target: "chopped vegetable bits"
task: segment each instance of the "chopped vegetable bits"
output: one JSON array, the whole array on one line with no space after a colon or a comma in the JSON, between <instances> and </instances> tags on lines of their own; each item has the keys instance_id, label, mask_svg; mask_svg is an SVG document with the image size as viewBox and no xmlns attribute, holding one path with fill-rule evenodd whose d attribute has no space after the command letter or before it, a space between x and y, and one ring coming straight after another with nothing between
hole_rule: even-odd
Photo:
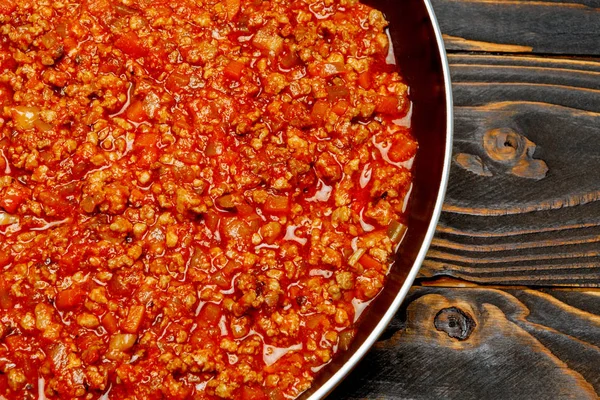
<instances>
[{"instance_id":1,"label":"chopped vegetable bits","mask_svg":"<svg viewBox=\"0 0 600 400\"><path fill-rule=\"evenodd\" d=\"M396 250L407 230L404 212L412 181L411 168L418 146L410 131L408 89L394 66L386 63L390 45L382 13L354 0L81 0L1 0L0 5L0 317L0 397L8 399L291 399L308 389L319 371L352 342L361 313L382 289Z\"/></svg>"}]
</instances>

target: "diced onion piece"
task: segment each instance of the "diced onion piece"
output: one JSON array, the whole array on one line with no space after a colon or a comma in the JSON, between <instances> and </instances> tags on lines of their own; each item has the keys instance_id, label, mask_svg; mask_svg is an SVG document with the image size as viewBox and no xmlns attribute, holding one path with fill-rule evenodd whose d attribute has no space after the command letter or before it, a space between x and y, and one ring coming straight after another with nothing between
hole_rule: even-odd
<instances>
[{"instance_id":1,"label":"diced onion piece","mask_svg":"<svg viewBox=\"0 0 600 400\"><path fill-rule=\"evenodd\" d=\"M216 199L215 203L221 208L226 209L232 209L236 207L236 204L232 195L231 194L227 194L220 197Z\"/></svg>"},{"instance_id":2,"label":"diced onion piece","mask_svg":"<svg viewBox=\"0 0 600 400\"><path fill-rule=\"evenodd\" d=\"M209 211L204 217L205 224L208 229L214 233L217 229L221 220L221 218L218 213L217 213L213 211Z\"/></svg>"},{"instance_id":3,"label":"diced onion piece","mask_svg":"<svg viewBox=\"0 0 600 400\"><path fill-rule=\"evenodd\" d=\"M121 3L117 2L114 6L115 11L119 14L125 16L129 16L138 14L137 10L136 10Z\"/></svg>"},{"instance_id":4,"label":"diced onion piece","mask_svg":"<svg viewBox=\"0 0 600 400\"><path fill-rule=\"evenodd\" d=\"M37 107L17 106L12 109L12 115L15 126L17 129L24 130L32 129L35 125L39 118L40 109Z\"/></svg>"},{"instance_id":5,"label":"diced onion piece","mask_svg":"<svg viewBox=\"0 0 600 400\"><path fill-rule=\"evenodd\" d=\"M109 344L109 349L115 351L115 350L120 351L126 351L130 349L134 346L137 339L137 334L115 334L111 336Z\"/></svg>"},{"instance_id":6,"label":"diced onion piece","mask_svg":"<svg viewBox=\"0 0 600 400\"><path fill-rule=\"evenodd\" d=\"M339 347L342 351L346 351L349 349L350 345L354 338L354 331L352 330L346 330L339 333L339 341L338 345Z\"/></svg>"},{"instance_id":7,"label":"diced onion piece","mask_svg":"<svg viewBox=\"0 0 600 400\"><path fill-rule=\"evenodd\" d=\"M337 75L346 72L345 67L343 63L335 62L331 62L333 63L326 63L322 65L321 72L321 77L329 77Z\"/></svg>"},{"instance_id":8,"label":"diced onion piece","mask_svg":"<svg viewBox=\"0 0 600 400\"><path fill-rule=\"evenodd\" d=\"M232 286L231 285L231 281L226 278L222 271L219 271L212 275L212 282L216 284L218 286L223 289L227 289Z\"/></svg>"},{"instance_id":9,"label":"diced onion piece","mask_svg":"<svg viewBox=\"0 0 600 400\"><path fill-rule=\"evenodd\" d=\"M2 226L11 225L19 222L19 217L18 217L4 212L0 212L0 226Z\"/></svg>"},{"instance_id":10,"label":"diced onion piece","mask_svg":"<svg viewBox=\"0 0 600 400\"><path fill-rule=\"evenodd\" d=\"M269 244L273 244L280 236L282 232L282 227L280 223L275 221L271 221L262 226L260 229L261 236L262 236L264 241Z\"/></svg>"},{"instance_id":11,"label":"diced onion piece","mask_svg":"<svg viewBox=\"0 0 600 400\"><path fill-rule=\"evenodd\" d=\"M63 38L65 38L66 37L68 32L66 23L62 22L64 23L60 23L56 26L56 30L57 34Z\"/></svg>"},{"instance_id":12,"label":"diced onion piece","mask_svg":"<svg viewBox=\"0 0 600 400\"><path fill-rule=\"evenodd\" d=\"M284 39L275 33L266 28L262 28L255 34L252 40L252 44L259 49L268 52L272 55L277 55L281 53L283 49Z\"/></svg>"},{"instance_id":13,"label":"diced onion piece","mask_svg":"<svg viewBox=\"0 0 600 400\"><path fill-rule=\"evenodd\" d=\"M348 260L348 264L351 266L354 266L362 256L366 253L366 249L362 248L358 248L350 257Z\"/></svg>"},{"instance_id":14,"label":"diced onion piece","mask_svg":"<svg viewBox=\"0 0 600 400\"><path fill-rule=\"evenodd\" d=\"M49 123L43 121L40 119L39 119L34 122L34 126L41 132L47 132L51 130L52 129L52 125L48 124Z\"/></svg>"},{"instance_id":15,"label":"diced onion piece","mask_svg":"<svg viewBox=\"0 0 600 400\"><path fill-rule=\"evenodd\" d=\"M142 133L144 134L140 134L136 135L135 140L135 145L141 147L152 147L158 144L159 142L159 135L155 133Z\"/></svg>"},{"instance_id":16,"label":"diced onion piece","mask_svg":"<svg viewBox=\"0 0 600 400\"><path fill-rule=\"evenodd\" d=\"M51 49L57 45L58 44L58 40L55 33L53 32L49 32L41 37L41 42L43 46L47 49Z\"/></svg>"},{"instance_id":17,"label":"diced onion piece","mask_svg":"<svg viewBox=\"0 0 600 400\"><path fill-rule=\"evenodd\" d=\"M242 241L247 242L251 240L253 234L258 230L244 221L240 220L236 218L226 218L221 225L221 229L224 236L229 239Z\"/></svg>"},{"instance_id":18,"label":"diced onion piece","mask_svg":"<svg viewBox=\"0 0 600 400\"><path fill-rule=\"evenodd\" d=\"M392 242L397 243L399 243L403 238L407 229L407 226L395 220L394 220L389 224L387 232L388 236Z\"/></svg>"}]
</instances>

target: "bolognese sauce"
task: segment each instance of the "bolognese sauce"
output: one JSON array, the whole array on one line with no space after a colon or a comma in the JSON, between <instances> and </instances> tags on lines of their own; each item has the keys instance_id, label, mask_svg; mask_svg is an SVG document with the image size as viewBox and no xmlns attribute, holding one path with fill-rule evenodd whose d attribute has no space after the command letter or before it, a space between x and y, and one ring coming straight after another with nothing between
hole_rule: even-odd
<instances>
[{"instance_id":1,"label":"bolognese sauce","mask_svg":"<svg viewBox=\"0 0 600 400\"><path fill-rule=\"evenodd\" d=\"M305 391L321 369L352 342L360 315L381 290L406 227L405 214L412 178L411 168L418 146L411 134L408 89L394 64L383 13L353 0L0 0L0 397L8 399L291 399Z\"/></svg>"}]
</instances>

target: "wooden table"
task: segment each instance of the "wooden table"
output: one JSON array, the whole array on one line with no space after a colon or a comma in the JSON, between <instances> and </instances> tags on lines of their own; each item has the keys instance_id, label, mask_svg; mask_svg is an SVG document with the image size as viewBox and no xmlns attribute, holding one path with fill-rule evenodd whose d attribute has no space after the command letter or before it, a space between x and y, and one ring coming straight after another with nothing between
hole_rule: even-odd
<instances>
[{"instance_id":1,"label":"wooden table","mask_svg":"<svg viewBox=\"0 0 600 400\"><path fill-rule=\"evenodd\" d=\"M336 399L597 399L600 393L600 234L600 11L598 0L500 0L432 0L448 49L454 90L455 118L454 156L448 193L438 229L420 276L403 307L376 346L331 398Z\"/></svg>"}]
</instances>

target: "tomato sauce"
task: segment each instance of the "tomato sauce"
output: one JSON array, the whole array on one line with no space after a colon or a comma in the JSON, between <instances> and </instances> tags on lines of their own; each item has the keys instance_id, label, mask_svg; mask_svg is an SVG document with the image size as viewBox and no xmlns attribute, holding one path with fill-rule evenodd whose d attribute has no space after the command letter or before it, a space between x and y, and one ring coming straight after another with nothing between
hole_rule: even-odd
<instances>
[{"instance_id":1,"label":"tomato sauce","mask_svg":"<svg viewBox=\"0 0 600 400\"><path fill-rule=\"evenodd\" d=\"M387 24L382 13L354 0L269 1L253 0L102 0L66 1L1 0L0 5L0 329L0 397L8 399L291 399L308 389L318 372L351 343L365 306L380 293L406 228L404 211L412 180L412 162L419 147L410 132L408 87L389 60L390 43L385 31Z\"/></svg>"}]
</instances>

